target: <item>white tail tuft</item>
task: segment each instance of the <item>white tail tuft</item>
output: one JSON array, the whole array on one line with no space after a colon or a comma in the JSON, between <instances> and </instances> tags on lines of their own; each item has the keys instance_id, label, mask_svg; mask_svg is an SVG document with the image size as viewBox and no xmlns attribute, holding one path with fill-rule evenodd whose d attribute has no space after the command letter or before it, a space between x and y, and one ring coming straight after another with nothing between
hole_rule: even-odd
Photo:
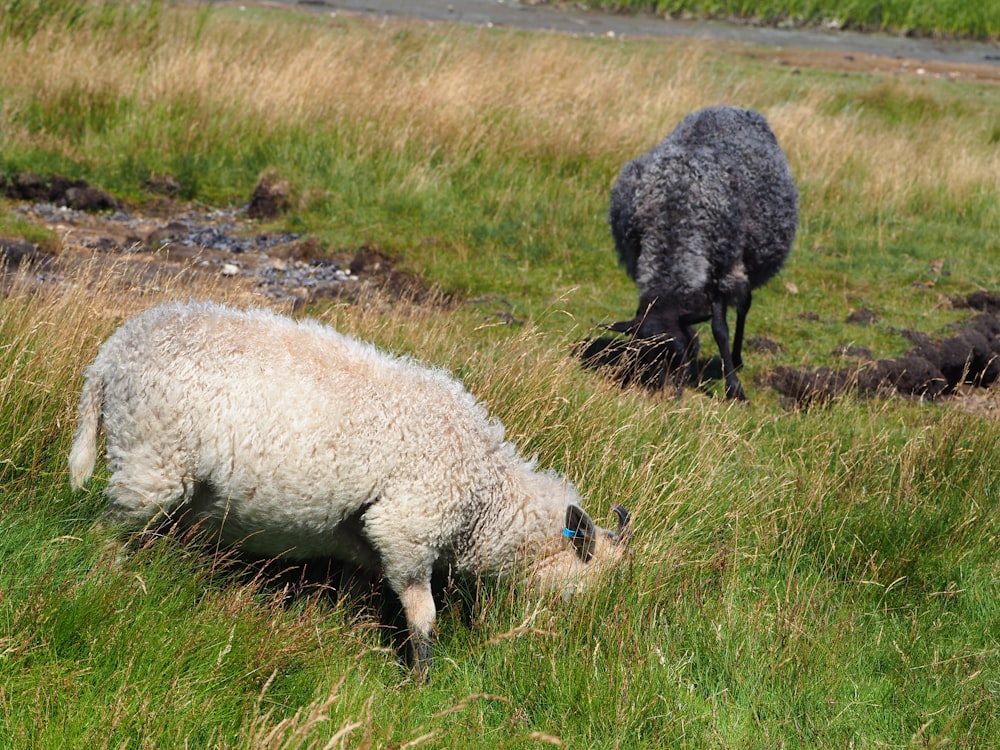
<instances>
[{"instance_id":1,"label":"white tail tuft","mask_svg":"<svg viewBox=\"0 0 1000 750\"><path fill-rule=\"evenodd\" d=\"M70 484L72 489L79 490L92 474L96 458L98 433L100 428L103 405L103 383L95 377L87 377L79 404L77 429L69 459Z\"/></svg>"}]
</instances>

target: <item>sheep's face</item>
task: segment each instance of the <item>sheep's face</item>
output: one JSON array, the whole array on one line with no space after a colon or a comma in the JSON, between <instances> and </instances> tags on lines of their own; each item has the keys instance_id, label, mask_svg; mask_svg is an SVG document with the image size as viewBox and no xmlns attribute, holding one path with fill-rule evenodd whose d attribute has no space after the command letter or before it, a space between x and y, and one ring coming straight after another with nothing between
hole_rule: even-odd
<instances>
[{"instance_id":1,"label":"sheep's face","mask_svg":"<svg viewBox=\"0 0 1000 750\"><path fill-rule=\"evenodd\" d=\"M698 356L699 346L698 337L692 326L708 318L701 311L682 315L678 309L655 300L651 303L641 299L636 317L629 321L621 321L608 326L609 330L630 334L632 338L632 346L636 352L636 359L633 365L641 380L661 388L670 378L679 390L692 374L693 364Z\"/></svg>"},{"instance_id":2,"label":"sheep's face","mask_svg":"<svg viewBox=\"0 0 1000 750\"><path fill-rule=\"evenodd\" d=\"M618 517L618 527L614 531L597 527L586 512L577 505L572 503L567 506L565 527L562 532L563 538L559 549L537 560L531 568L531 577L538 587L543 590L560 592L566 595L583 590L593 581L602 577L619 562L626 552L630 535L629 514L622 506L616 505L613 509Z\"/></svg>"}]
</instances>

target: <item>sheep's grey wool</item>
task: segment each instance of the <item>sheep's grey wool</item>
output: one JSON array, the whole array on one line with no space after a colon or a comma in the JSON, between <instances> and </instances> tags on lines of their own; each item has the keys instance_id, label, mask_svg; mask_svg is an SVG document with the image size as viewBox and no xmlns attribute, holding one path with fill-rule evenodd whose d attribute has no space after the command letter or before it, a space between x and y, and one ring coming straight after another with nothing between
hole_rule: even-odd
<instances>
[{"instance_id":1,"label":"sheep's grey wool","mask_svg":"<svg viewBox=\"0 0 1000 750\"><path fill-rule=\"evenodd\" d=\"M780 270L794 242L798 218L798 195L786 158L764 116L754 111L722 105L689 114L660 144L623 167L611 191L609 219L619 260L640 291L636 319L612 325L613 330L632 332L640 338L665 337L684 378L696 343L691 325L712 318L712 329L722 354L728 397L745 398L734 370L740 366L743 325L753 289L765 283ZM737 334L730 353L725 312L727 306L737 307Z\"/></svg>"}]
</instances>

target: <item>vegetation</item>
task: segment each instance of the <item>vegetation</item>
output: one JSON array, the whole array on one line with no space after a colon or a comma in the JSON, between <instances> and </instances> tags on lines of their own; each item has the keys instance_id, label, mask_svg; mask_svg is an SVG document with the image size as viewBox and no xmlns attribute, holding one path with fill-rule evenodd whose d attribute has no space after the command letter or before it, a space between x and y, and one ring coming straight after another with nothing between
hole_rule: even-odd
<instances>
[{"instance_id":1,"label":"vegetation","mask_svg":"<svg viewBox=\"0 0 1000 750\"><path fill-rule=\"evenodd\" d=\"M772 25L819 25L838 29L875 30L907 35L991 39L1000 38L1000 1L984 0L974 3L957 0L930 1L926 0L862 0L851 2L840 0L590 0L587 5L626 11L663 13L676 17L714 17L733 18Z\"/></svg>"},{"instance_id":2,"label":"vegetation","mask_svg":"<svg viewBox=\"0 0 1000 750\"><path fill-rule=\"evenodd\" d=\"M70 495L65 468L83 367L122 318L161 299L204 295L240 304L265 303L222 282L208 285L183 275L129 287L115 268L39 287L24 269L0 301L0 744L11 747L781 747L990 746L1000 734L1000 563L995 552L1000 533L1000 422L940 404L846 398L808 410L789 410L765 383L772 367L838 364L834 349L852 343L891 357L909 346L899 329L936 333L968 314L949 305L952 296L1000 288L1000 88L917 76L788 69L686 41L630 42L205 7L64 0L8 3L0 11L0 171L60 172L107 188L140 213L154 198L144 190L151 175L172 174L188 202L219 205L244 203L261 172L278 173L294 186L295 204L280 226L315 236L331 250L370 242L465 303L449 307L331 303L307 311L339 328L455 371L504 423L521 449L573 477L597 518L621 501L635 513L634 558L607 587L568 601L542 599L510 582L486 582L468 613L454 591L441 615L432 680L414 685L364 602L313 588L293 597L274 575L171 537L122 543L100 525L103 473L82 494ZM743 409L719 399L719 383L688 389L682 400L621 388L573 360L570 346L634 310L635 290L615 262L605 219L608 191L620 164L645 150L691 109L723 101L756 108L768 117L789 157L801 191L801 232L785 272L756 295L747 328L782 345L780 352L748 351L744 382L754 403ZM28 234L14 206L3 203L0 232ZM868 327L843 322L859 306L878 314ZM519 326L494 315L503 300Z\"/></svg>"}]
</instances>

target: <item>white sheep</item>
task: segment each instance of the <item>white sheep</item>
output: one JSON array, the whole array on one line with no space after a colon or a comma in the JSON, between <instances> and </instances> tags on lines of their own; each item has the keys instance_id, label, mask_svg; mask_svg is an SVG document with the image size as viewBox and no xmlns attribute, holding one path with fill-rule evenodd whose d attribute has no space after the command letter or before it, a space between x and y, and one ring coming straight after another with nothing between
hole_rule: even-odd
<instances>
[{"instance_id":1,"label":"white sheep","mask_svg":"<svg viewBox=\"0 0 1000 750\"><path fill-rule=\"evenodd\" d=\"M567 480L520 457L497 421L451 375L387 353L311 320L297 321L263 310L239 311L211 303L168 303L126 321L104 344L85 374L77 431L69 460L71 487L79 489L93 472L102 418L110 477L107 487L109 519L137 530L169 519L206 528L249 554L300 559L331 557L382 572L403 605L417 670L428 668L436 610L431 591L431 572L447 568L458 574L503 575L523 564L528 577L547 589L571 590L587 583L623 555L629 515L617 505L618 531L600 530L579 506L579 494Z\"/></svg>"}]
</instances>

